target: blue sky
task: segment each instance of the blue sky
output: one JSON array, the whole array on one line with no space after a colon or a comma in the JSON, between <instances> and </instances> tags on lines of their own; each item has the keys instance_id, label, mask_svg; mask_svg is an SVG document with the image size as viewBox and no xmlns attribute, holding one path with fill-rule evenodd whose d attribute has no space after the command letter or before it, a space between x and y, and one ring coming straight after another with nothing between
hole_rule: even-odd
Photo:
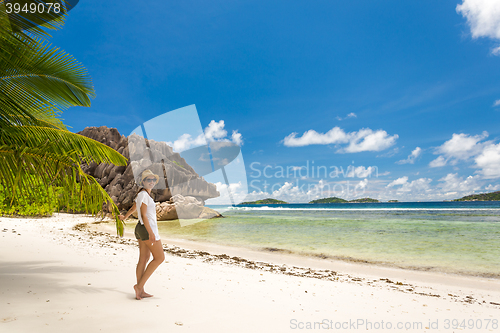
<instances>
[{"instance_id":1,"label":"blue sky","mask_svg":"<svg viewBox=\"0 0 500 333\"><path fill-rule=\"evenodd\" d=\"M121 1L117 4L82 0L70 13L64 28L53 33L52 43L75 56L90 71L97 94L90 108L71 108L63 114L64 121L75 132L89 126L113 126L126 136L139 125L168 111L195 104L202 124L219 138L240 143L247 173L247 182L235 181L232 189L248 200L271 196L296 203L329 196L352 198L369 196L383 200L417 201L454 199L467 194L500 190L500 22L500 2L495 0L423 1L284 1L260 2L236 1L184 1L180 3L153 1ZM322 173L313 173L312 165L322 167Z\"/></svg>"}]
</instances>

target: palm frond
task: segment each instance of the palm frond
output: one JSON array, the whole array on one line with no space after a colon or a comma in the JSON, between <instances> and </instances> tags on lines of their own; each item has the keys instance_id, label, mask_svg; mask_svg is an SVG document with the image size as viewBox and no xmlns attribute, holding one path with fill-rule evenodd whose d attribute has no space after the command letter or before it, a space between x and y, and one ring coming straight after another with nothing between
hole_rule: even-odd
<instances>
[{"instance_id":1,"label":"palm frond","mask_svg":"<svg viewBox=\"0 0 500 333\"><path fill-rule=\"evenodd\" d=\"M70 55L48 44L35 39L17 38L6 38L0 37L0 119L6 122L18 123L30 116L38 118L42 116L53 118L59 116L62 111L72 106L90 106L90 100L95 94L90 77L85 68ZM14 117L19 113L24 114L24 118Z\"/></svg>"},{"instance_id":2,"label":"palm frond","mask_svg":"<svg viewBox=\"0 0 500 333\"><path fill-rule=\"evenodd\" d=\"M98 163L111 163L117 165L127 165L127 159L113 149L99 142L81 135L65 130L54 128L35 126L5 126L0 129L0 142L10 146L38 148L43 147L45 151L54 154L70 156L80 163L84 162L89 163L93 162Z\"/></svg>"},{"instance_id":3,"label":"palm frond","mask_svg":"<svg viewBox=\"0 0 500 333\"><path fill-rule=\"evenodd\" d=\"M37 198L36 188L40 187L47 188L51 186L64 187L62 201L67 202L74 193L79 192L80 200L86 206L86 211L94 215L102 211L103 203L108 205L115 217L118 233L123 236L123 226L117 217L119 213L118 209L108 194L93 177L84 173L80 166L79 161L72 156L66 156L47 151L50 144L39 147L25 147L21 149L17 146L13 146L2 144L0 148L0 184L5 191L4 196L13 205L16 201L19 194Z\"/></svg>"},{"instance_id":4,"label":"palm frond","mask_svg":"<svg viewBox=\"0 0 500 333\"><path fill-rule=\"evenodd\" d=\"M57 13L56 11L38 10L34 13L26 13L21 11L18 13L13 12L11 13L7 13L6 1L0 0L0 13L4 15L8 21L8 26L5 26L13 33L23 33L46 38L50 36L46 29L55 30L59 29L64 25L66 14L65 10L63 13ZM47 1L37 0L16 0L15 3L18 3L22 7L26 4L29 6L32 2L37 5ZM51 3L58 3L65 7L66 1L62 0L52 0Z\"/></svg>"},{"instance_id":5,"label":"palm frond","mask_svg":"<svg viewBox=\"0 0 500 333\"><path fill-rule=\"evenodd\" d=\"M90 100L95 94L91 79L86 69L70 55L46 42L46 38L50 36L44 29L59 29L62 25L66 14L55 17L47 16L6 15L4 1L0 0L0 182L3 198L13 202L20 196L28 194L37 200L39 192L50 193L51 186L64 187L62 200L67 201L77 190L88 212L95 213L102 211L103 204L107 204L115 217L118 233L123 236L123 224L118 218L119 212L117 207L106 192L93 177L85 174L80 167L82 162L111 163L118 165L126 165L126 159L113 149L91 139L69 132L59 118L62 111L72 106L90 106ZM22 4L28 0L16 1Z\"/></svg>"}]
</instances>

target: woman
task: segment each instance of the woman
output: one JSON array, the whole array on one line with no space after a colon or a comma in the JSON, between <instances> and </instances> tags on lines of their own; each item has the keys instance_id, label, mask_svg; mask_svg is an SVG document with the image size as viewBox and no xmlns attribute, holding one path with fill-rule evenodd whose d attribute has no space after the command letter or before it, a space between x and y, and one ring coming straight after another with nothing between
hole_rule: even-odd
<instances>
[{"instance_id":1,"label":"woman","mask_svg":"<svg viewBox=\"0 0 500 333\"><path fill-rule=\"evenodd\" d=\"M152 189L158 182L159 176L154 174L149 170L145 170L141 176L141 181L142 187L139 191L132 206L125 216L120 215L121 220L127 219L139 206L138 213L139 221L136 226L135 231L135 235L138 241L140 252L139 259L136 270L137 283L134 287L136 299L140 299L154 296L144 292L144 286L146 282L152 274L165 259L164 253L158 230L156 216L156 210L154 201L150 195ZM153 255L153 260L146 266L151 254Z\"/></svg>"}]
</instances>

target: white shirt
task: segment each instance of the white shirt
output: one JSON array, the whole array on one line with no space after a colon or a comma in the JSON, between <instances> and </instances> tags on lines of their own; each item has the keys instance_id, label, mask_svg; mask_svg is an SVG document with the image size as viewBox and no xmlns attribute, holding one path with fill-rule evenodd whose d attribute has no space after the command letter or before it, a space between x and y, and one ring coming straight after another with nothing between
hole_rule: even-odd
<instances>
[{"instance_id":1,"label":"white shirt","mask_svg":"<svg viewBox=\"0 0 500 333\"><path fill-rule=\"evenodd\" d=\"M147 204L146 217L153 232L155 236L156 241L160 240L157 224L156 209L154 201L151 197L147 192L148 191L142 190L137 196L135 200L138 216L140 223L144 225L144 223L141 214L141 207L142 203Z\"/></svg>"}]
</instances>

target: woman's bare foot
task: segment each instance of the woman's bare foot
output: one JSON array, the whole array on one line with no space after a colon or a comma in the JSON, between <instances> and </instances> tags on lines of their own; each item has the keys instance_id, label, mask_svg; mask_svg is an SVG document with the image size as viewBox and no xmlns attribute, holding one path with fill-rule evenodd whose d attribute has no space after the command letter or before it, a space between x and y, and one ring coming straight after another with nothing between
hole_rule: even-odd
<instances>
[{"instance_id":1,"label":"woman's bare foot","mask_svg":"<svg viewBox=\"0 0 500 333\"><path fill-rule=\"evenodd\" d=\"M141 297L143 298L152 297L154 296L144 291L141 293Z\"/></svg>"},{"instance_id":2,"label":"woman's bare foot","mask_svg":"<svg viewBox=\"0 0 500 333\"><path fill-rule=\"evenodd\" d=\"M137 300L141 300L142 299L141 295L143 291L140 290L137 284L135 286L134 284L135 295L136 293L136 298Z\"/></svg>"}]
</instances>

